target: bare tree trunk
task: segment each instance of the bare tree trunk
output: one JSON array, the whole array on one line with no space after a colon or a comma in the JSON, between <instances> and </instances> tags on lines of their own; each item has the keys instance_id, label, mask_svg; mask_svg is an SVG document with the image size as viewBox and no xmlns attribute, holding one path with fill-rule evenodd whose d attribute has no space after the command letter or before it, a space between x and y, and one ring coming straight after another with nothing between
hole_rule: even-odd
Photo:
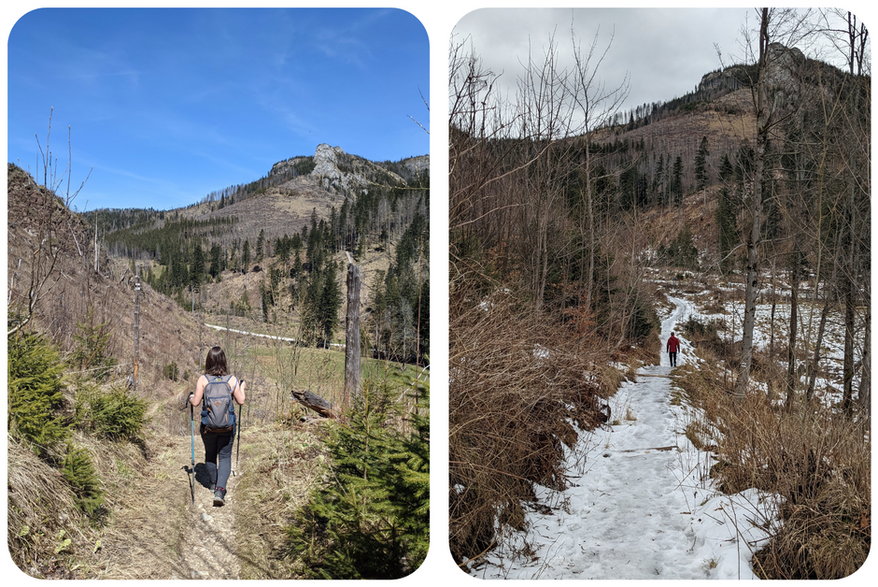
<instances>
[{"instance_id":1,"label":"bare tree trunk","mask_svg":"<svg viewBox=\"0 0 878 587\"><path fill-rule=\"evenodd\" d=\"M816 380L819 364L823 339L828 313L831 303L831 299L827 291L823 307L822 307L819 325L812 360L808 367L809 375L808 386L806 392L806 402L810 402L813 396L816 384Z\"/></svg>"},{"instance_id":2,"label":"bare tree trunk","mask_svg":"<svg viewBox=\"0 0 878 587\"><path fill-rule=\"evenodd\" d=\"M863 352L861 359L861 374L860 383L858 391L858 400L860 404L860 408L864 413L867 419L870 419L871 413L870 369L870 365L871 353L870 349L871 339L871 327L870 323L871 315L871 310L868 304L867 305L865 320L865 328Z\"/></svg>"},{"instance_id":3,"label":"bare tree trunk","mask_svg":"<svg viewBox=\"0 0 878 587\"><path fill-rule=\"evenodd\" d=\"M757 129L752 197L752 223L746 245L747 254L745 299L741 359L734 393L738 397L744 397L749 387L749 380L752 361L753 333L755 320L759 281L759 250L761 238L763 215L763 179L768 140L768 133L771 122L771 113L768 102L766 72L766 63L769 40L768 35L769 9L763 7L760 26L758 76L755 92L755 98Z\"/></svg>"},{"instance_id":4,"label":"bare tree trunk","mask_svg":"<svg viewBox=\"0 0 878 587\"><path fill-rule=\"evenodd\" d=\"M844 291L844 347L843 370L843 389L842 410L849 418L852 414L853 404L852 399L854 371L854 362L853 358L854 352L855 305L854 286L853 281L849 276L845 276Z\"/></svg>"},{"instance_id":5,"label":"bare tree trunk","mask_svg":"<svg viewBox=\"0 0 878 587\"><path fill-rule=\"evenodd\" d=\"M775 264L773 261L771 271L771 306L769 326L769 364L776 365L775 346L775 322L777 303L777 291L775 281L776 272L775 268ZM773 402L775 398L775 377L769 376L767 382L767 388L769 400Z\"/></svg>"},{"instance_id":6,"label":"bare tree trunk","mask_svg":"<svg viewBox=\"0 0 878 587\"><path fill-rule=\"evenodd\" d=\"M351 398L356 398L360 392L360 319L359 314L361 279L359 266L350 261L347 273L347 296L345 357L345 379L342 410L347 411Z\"/></svg>"},{"instance_id":7,"label":"bare tree trunk","mask_svg":"<svg viewBox=\"0 0 878 587\"><path fill-rule=\"evenodd\" d=\"M136 390L138 385L139 379L140 338L140 326L141 304L142 287L140 279L140 267L138 264L135 269L134 284L135 299L134 304L134 311L133 328L134 332L133 355L133 369L131 383L132 389Z\"/></svg>"},{"instance_id":8,"label":"bare tree trunk","mask_svg":"<svg viewBox=\"0 0 878 587\"><path fill-rule=\"evenodd\" d=\"M798 296L799 288L798 253L794 251L793 256L794 267L791 273L792 285L790 304L789 333L787 358L788 362L786 385L786 395L785 406L788 410L792 409L794 398L798 385L796 358L797 329L798 325Z\"/></svg>"}]
</instances>

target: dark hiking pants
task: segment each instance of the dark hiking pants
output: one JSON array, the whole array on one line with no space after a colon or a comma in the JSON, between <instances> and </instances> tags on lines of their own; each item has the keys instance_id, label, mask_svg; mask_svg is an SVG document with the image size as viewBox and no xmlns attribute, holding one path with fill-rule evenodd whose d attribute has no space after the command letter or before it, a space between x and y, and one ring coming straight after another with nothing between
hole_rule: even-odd
<instances>
[{"instance_id":1,"label":"dark hiking pants","mask_svg":"<svg viewBox=\"0 0 878 587\"><path fill-rule=\"evenodd\" d=\"M669 351L668 353L669 357L670 366L674 367L675 365L676 367L676 360L677 352L673 352Z\"/></svg>"},{"instance_id":2,"label":"dark hiking pants","mask_svg":"<svg viewBox=\"0 0 878 587\"><path fill-rule=\"evenodd\" d=\"M225 489L231 470L231 462L234 433L234 428L231 432L215 433L202 430L201 435L205 450L205 463L212 486Z\"/></svg>"}]
</instances>

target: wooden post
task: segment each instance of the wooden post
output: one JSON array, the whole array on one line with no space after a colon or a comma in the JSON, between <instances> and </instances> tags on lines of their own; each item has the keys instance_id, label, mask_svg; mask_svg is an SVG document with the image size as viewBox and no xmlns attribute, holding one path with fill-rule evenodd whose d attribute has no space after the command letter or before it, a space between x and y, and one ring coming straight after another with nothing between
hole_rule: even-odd
<instances>
[{"instance_id":1,"label":"wooden post","mask_svg":"<svg viewBox=\"0 0 878 587\"><path fill-rule=\"evenodd\" d=\"M96 213L95 218L95 222L94 245L94 271L96 274L99 273L99 257L98 234L98 217Z\"/></svg>"},{"instance_id":2,"label":"wooden post","mask_svg":"<svg viewBox=\"0 0 878 587\"><path fill-rule=\"evenodd\" d=\"M138 264L135 269L134 286L135 295L134 318L134 342L133 373L131 383L132 389L136 390L139 377L139 357L140 335L140 318L141 308L140 310L142 288L140 280L140 267Z\"/></svg>"},{"instance_id":3,"label":"wooden post","mask_svg":"<svg viewBox=\"0 0 878 587\"><path fill-rule=\"evenodd\" d=\"M348 254L349 262L347 276L347 305L345 325L345 379L342 410L347 411L351 398L357 396L360 391L360 320L359 313L361 280L359 267L353 263L353 259Z\"/></svg>"}]
</instances>

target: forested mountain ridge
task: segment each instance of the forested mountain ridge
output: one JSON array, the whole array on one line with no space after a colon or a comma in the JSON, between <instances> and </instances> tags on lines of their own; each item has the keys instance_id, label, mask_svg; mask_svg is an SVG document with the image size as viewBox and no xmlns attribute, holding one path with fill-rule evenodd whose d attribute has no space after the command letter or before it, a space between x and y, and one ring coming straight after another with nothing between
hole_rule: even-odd
<instances>
[{"instance_id":1,"label":"forested mountain ridge","mask_svg":"<svg viewBox=\"0 0 878 587\"><path fill-rule=\"evenodd\" d=\"M298 231L309 223L312 215L328 219L334 206L339 214L347 201L350 208L357 198L384 190L424 184L429 168L429 156L410 157L396 162L374 162L346 153L341 148L320 144L312 156L297 156L275 163L267 175L248 183L230 186L207 194L200 202L181 208L164 211L131 208L123 209L101 209L85 213L84 217L89 224L94 224L96 216L99 232L106 235L111 252L131 256L138 247L125 248L141 239L135 235L184 219L194 221L203 226L231 223L223 238L228 239L265 231L264 237L273 240Z\"/></svg>"},{"instance_id":2,"label":"forested mountain ridge","mask_svg":"<svg viewBox=\"0 0 878 587\"><path fill-rule=\"evenodd\" d=\"M198 204L169 211L135 210L100 210L84 214L85 222L95 226L110 255L140 266L146 281L188 309L201 311L212 320L227 323L233 318L239 328L259 329L258 323L270 323L283 330L284 335L314 343L331 344L343 317L340 313L347 251L365 268L362 303L367 312L370 353L406 361L420 361L426 351L428 269L429 156L377 163L344 152L341 148L320 144L312 156L298 156L275 163L266 177L210 193Z\"/></svg>"},{"instance_id":3,"label":"forested mountain ridge","mask_svg":"<svg viewBox=\"0 0 878 587\"><path fill-rule=\"evenodd\" d=\"M729 185L752 168L757 120L753 99L756 72L752 64L735 64L704 75L692 92L666 101L640 105L630 111L618 112L586 135L572 136L557 142L563 146L563 158L571 169L558 182L568 202L573 202L584 185L583 165L587 158L594 190L594 214L636 211L649 214L663 230L652 233L649 222L637 229L650 231L650 247L657 250L675 239L680 228L687 227L705 261L715 263L728 254L728 233L720 239L717 212L729 216L741 213L743 201ZM820 110L836 108L842 92L863 91L862 77L817 60L806 58L799 49L772 42L768 47L768 70L765 75L774 106L789 124L819 125L826 116ZM805 140L789 136L781 125L773 124L770 130L771 149L777 162L771 169L774 186L789 177L791 140ZM767 228L777 228L777 197L766 198L769 221ZM678 219L677 228L669 233L669 223L661 220L662 215ZM680 210L685 197L687 212ZM727 193L722 202L719 193Z\"/></svg>"}]
</instances>

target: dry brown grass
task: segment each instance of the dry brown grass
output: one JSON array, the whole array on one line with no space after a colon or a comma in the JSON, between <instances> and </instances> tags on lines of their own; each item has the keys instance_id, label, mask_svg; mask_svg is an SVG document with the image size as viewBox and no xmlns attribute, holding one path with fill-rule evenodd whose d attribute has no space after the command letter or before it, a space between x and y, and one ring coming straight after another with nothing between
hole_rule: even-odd
<instances>
[{"instance_id":1,"label":"dry brown grass","mask_svg":"<svg viewBox=\"0 0 878 587\"><path fill-rule=\"evenodd\" d=\"M699 442L715 451L719 460L711 472L723 490L731 493L754 487L779 494L782 499L780 522L772 539L754 558L754 570L764 578L787 579L835 579L848 576L863 564L870 548L870 444L867 438L869 426L854 422L817 404L797 405L795 410L787 410L762 393L752 393L739 400L731 395L731 383L705 366L698 370L688 366L679 369L677 381L693 403L703 409L708 421L690 431Z\"/></svg>"},{"instance_id":2,"label":"dry brown grass","mask_svg":"<svg viewBox=\"0 0 878 587\"><path fill-rule=\"evenodd\" d=\"M287 427L274 422L246 429L247 438L241 454L243 474L236 478L237 506L238 510L236 534L240 557L240 579L285 579L296 578L296 571L292 561L284 556L285 542L287 538L286 525L296 510L303 506L317 483L321 482L324 474L325 448L322 439L322 422L314 421L310 423Z\"/></svg>"},{"instance_id":3,"label":"dry brown grass","mask_svg":"<svg viewBox=\"0 0 878 587\"><path fill-rule=\"evenodd\" d=\"M452 553L457 561L477 559L494 544L496 522L521 529L523 521L522 502L533 498L532 483L560 489L566 485L562 463L562 445L575 443L578 434L568 422L570 418L586 429L604 422L601 397L615 390L602 382L597 365L608 362L586 340L518 306L513 296L501 290L486 297L473 290L452 294L450 374L450 541Z\"/></svg>"},{"instance_id":4,"label":"dry brown grass","mask_svg":"<svg viewBox=\"0 0 878 587\"><path fill-rule=\"evenodd\" d=\"M230 479L230 496L227 507L218 510L189 503L188 477L181 467L190 461L190 443L188 423L176 434L162 434L159 426L150 432L146 458L132 445L101 444L94 453L107 493L111 515L101 535L102 547L98 554L99 564L85 576L92 578L123 579L168 579L191 578L208 562L198 560L198 548L207 548L214 557L227 559L234 568L213 568L209 578L288 579L297 577L282 551L286 525L292 513L308 496L310 487L322 474L322 444L319 438L319 424L289 426L276 421L258 422L252 417L245 420L241 435L240 460L233 454L237 475ZM197 482L199 474L196 465L196 502L201 504L210 493ZM201 438L195 437L196 464L203 460ZM177 411L177 419L183 421L189 413ZM201 512L207 513L211 520L207 526ZM212 527L217 534L204 534Z\"/></svg>"},{"instance_id":5,"label":"dry brown grass","mask_svg":"<svg viewBox=\"0 0 878 587\"><path fill-rule=\"evenodd\" d=\"M12 559L21 570L36 578L83 578L82 571L94 563L93 556L97 535L83 515L78 511L73 494L59 471L39 459L23 444L10 437L8 449L8 501L7 505L8 545Z\"/></svg>"}]
</instances>

